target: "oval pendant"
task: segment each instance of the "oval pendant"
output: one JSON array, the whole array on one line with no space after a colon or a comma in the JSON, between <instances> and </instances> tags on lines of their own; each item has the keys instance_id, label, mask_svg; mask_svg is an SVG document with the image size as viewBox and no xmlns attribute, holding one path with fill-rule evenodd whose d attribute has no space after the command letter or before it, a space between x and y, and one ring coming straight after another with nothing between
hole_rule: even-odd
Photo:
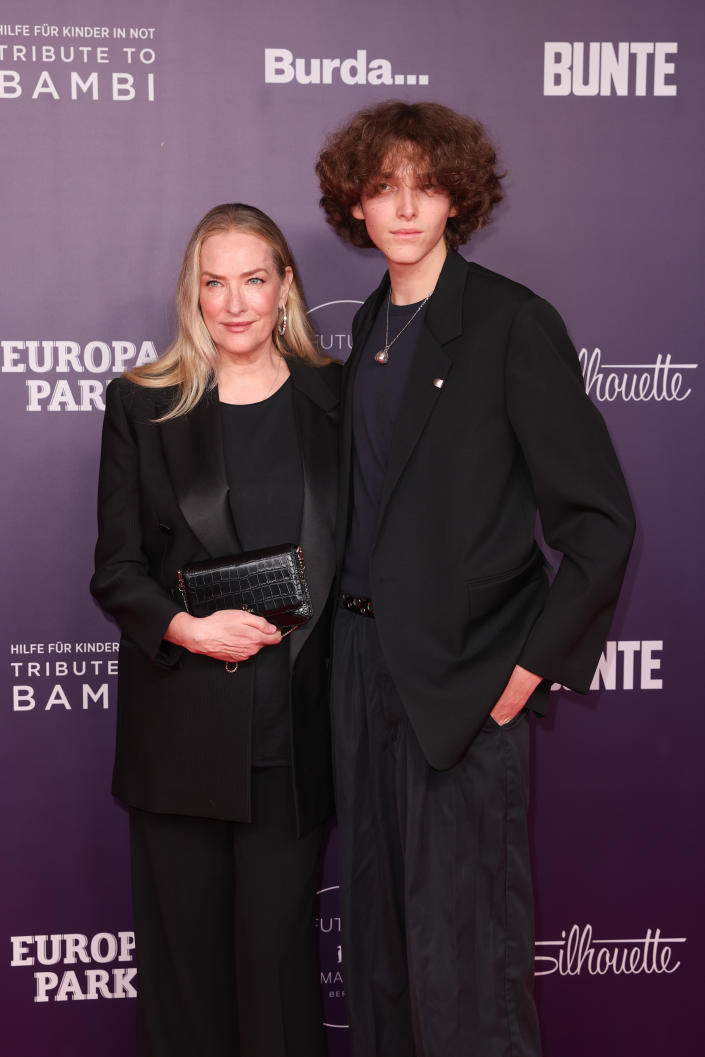
<instances>
[{"instance_id":1,"label":"oval pendant","mask_svg":"<svg viewBox=\"0 0 705 1057\"><path fill-rule=\"evenodd\" d=\"M376 353L374 358L377 363L381 364L385 364L388 362L389 358L388 352L386 348Z\"/></svg>"}]
</instances>

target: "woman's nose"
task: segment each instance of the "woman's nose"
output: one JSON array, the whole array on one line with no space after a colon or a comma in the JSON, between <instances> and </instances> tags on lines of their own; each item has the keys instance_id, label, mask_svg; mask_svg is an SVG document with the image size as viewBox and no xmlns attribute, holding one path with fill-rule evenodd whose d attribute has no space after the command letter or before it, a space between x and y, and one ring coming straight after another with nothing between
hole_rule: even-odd
<instances>
[{"instance_id":1,"label":"woman's nose","mask_svg":"<svg viewBox=\"0 0 705 1057\"><path fill-rule=\"evenodd\" d=\"M228 288L226 299L226 309L233 314L238 314L243 311L245 304L245 300L242 291L236 286L232 286Z\"/></svg>"}]
</instances>

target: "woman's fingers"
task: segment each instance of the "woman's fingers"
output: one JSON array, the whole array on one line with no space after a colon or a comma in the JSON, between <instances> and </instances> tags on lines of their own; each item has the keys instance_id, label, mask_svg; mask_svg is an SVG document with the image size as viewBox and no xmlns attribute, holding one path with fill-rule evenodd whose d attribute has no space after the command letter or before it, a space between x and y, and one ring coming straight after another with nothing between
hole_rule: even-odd
<instances>
[{"instance_id":1,"label":"woman's fingers","mask_svg":"<svg viewBox=\"0 0 705 1057\"><path fill-rule=\"evenodd\" d=\"M262 617L244 610L222 610L205 617L198 618L180 612L169 625L165 637L192 652L227 661L243 661L256 654L263 647L277 645L281 640L281 634L278 628Z\"/></svg>"}]
</instances>

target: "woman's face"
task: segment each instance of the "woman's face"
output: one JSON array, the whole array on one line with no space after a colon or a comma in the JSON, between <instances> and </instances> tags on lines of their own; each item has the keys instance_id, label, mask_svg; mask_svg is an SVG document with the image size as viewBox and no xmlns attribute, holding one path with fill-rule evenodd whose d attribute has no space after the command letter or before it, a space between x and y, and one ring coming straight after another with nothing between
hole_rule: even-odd
<instances>
[{"instance_id":1,"label":"woman's face","mask_svg":"<svg viewBox=\"0 0 705 1057\"><path fill-rule=\"evenodd\" d=\"M199 299L202 317L220 355L233 357L251 363L271 353L273 346L272 335L281 305L285 303L293 276L291 268L287 268L283 279L278 275L270 248L266 242L251 233L232 231L209 236L202 244L200 258Z\"/></svg>"}]
</instances>

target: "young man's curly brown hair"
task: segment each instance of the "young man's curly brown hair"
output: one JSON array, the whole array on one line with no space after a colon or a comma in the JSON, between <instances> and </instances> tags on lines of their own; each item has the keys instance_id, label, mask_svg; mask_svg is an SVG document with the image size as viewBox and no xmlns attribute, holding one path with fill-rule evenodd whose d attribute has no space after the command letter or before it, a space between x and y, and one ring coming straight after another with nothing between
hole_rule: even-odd
<instances>
[{"instance_id":1,"label":"young man's curly brown hair","mask_svg":"<svg viewBox=\"0 0 705 1057\"><path fill-rule=\"evenodd\" d=\"M322 195L320 201L328 222L341 237L358 247L372 247L364 222L353 218L351 211L363 198L373 196L381 178L391 175L399 164L412 164L418 184L439 186L449 194L458 214L448 219L445 232L446 244L455 250L489 222L492 209L503 197L500 182L503 175L496 171L496 151L481 124L440 104L428 102L409 104L399 101L390 101L359 111L344 126L329 136L316 164Z\"/></svg>"}]
</instances>

